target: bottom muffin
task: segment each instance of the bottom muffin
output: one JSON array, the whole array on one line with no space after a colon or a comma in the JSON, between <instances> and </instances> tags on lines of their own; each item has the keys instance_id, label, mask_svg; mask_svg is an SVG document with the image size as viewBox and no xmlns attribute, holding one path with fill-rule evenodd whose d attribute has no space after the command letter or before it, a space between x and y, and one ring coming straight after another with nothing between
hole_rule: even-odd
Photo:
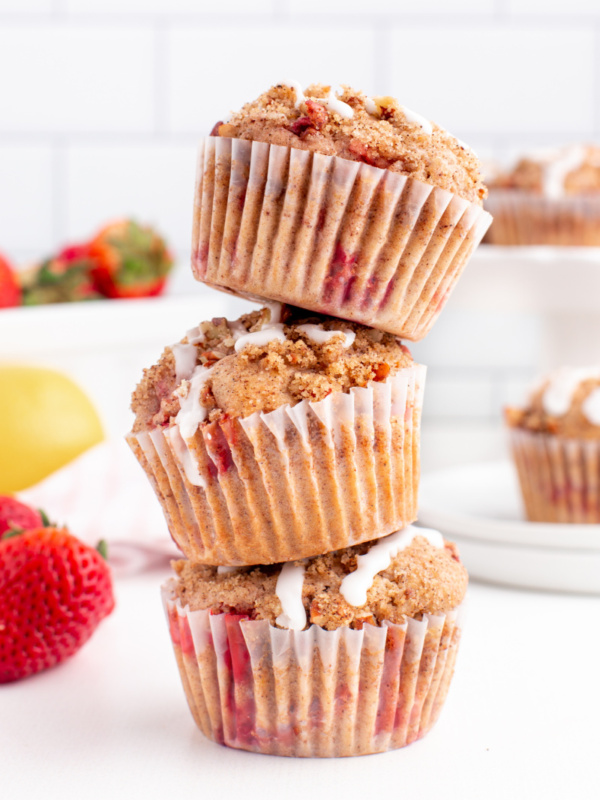
<instances>
[{"instance_id":1,"label":"bottom muffin","mask_svg":"<svg viewBox=\"0 0 600 800\"><path fill-rule=\"evenodd\" d=\"M277 565L230 569L204 566L185 561L173 562L177 577L162 587L172 642L188 702L197 725L208 738L231 747L275 755L324 757L362 755L401 747L427 734L439 715L451 681L461 633L460 610L468 580L455 548L435 531L411 527L382 539L309 559Z\"/></svg>"}]
</instances>

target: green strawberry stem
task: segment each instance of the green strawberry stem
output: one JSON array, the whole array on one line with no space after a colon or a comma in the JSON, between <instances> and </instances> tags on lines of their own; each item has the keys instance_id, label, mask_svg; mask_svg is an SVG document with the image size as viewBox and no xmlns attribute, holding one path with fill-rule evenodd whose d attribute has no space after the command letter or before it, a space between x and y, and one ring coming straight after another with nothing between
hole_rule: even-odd
<instances>
[{"instance_id":1,"label":"green strawberry stem","mask_svg":"<svg viewBox=\"0 0 600 800\"><path fill-rule=\"evenodd\" d=\"M108 546L106 540L102 539L97 543L96 548L97 551L102 557L105 561L108 559Z\"/></svg>"},{"instance_id":2,"label":"green strawberry stem","mask_svg":"<svg viewBox=\"0 0 600 800\"><path fill-rule=\"evenodd\" d=\"M6 531L0 536L0 540L4 541L4 540L15 537L24 533L26 531L22 528L13 527Z\"/></svg>"}]
</instances>

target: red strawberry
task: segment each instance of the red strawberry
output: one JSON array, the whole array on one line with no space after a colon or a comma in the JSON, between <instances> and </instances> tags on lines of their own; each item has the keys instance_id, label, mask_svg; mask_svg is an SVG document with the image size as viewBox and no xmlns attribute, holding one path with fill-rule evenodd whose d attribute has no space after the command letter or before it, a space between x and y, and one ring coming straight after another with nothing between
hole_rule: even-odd
<instances>
[{"instance_id":1,"label":"red strawberry","mask_svg":"<svg viewBox=\"0 0 600 800\"><path fill-rule=\"evenodd\" d=\"M102 299L102 295L96 290L91 277L92 261L87 244L68 246L55 255L47 259L23 276L23 301L25 305L34 305L50 303Z\"/></svg>"},{"instance_id":2,"label":"red strawberry","mask_svg":"<svg viewBox=\"0 0 600 800\"><path fill-rule=\"evenodd\" d=\"M15 273L7 260L0 254L0 308L6 308L20 305L21 301L21 290Z\"/></svg>"},{"instance_id":3,"label":"red strawberry","mask_svg":"<svg viewBox=\"0 0 600 800\"><path fill-rule=\"evenodd\" d=\"M90 637L102 619L111 613L115 605L109 568L99 552L81 542L64 529L45 527L19 533L8 532L0 542L0 684L18 680L58 664L76 652Z\"/></svg>"},{"instance_id":4,"label":"red strawberry","mask_svg":"<svg viewBox=\"0 0 600 800\"><path fill-rule=\"evenodd\" d=\"M90 243L90 254L93 260L92 276L96 289L105 296L111 298L130 298L155 296L163 291L167 276L173 264L173 259L167 248L164 240L150 227L144 227L131 220L120 220L105 227Z\"/></svg>"},{"instance_id":5,"label":"red strawberry","mask_svg":"<svg viewBox=\"0 0 600 800\"><path fill-rule=\"evenodd\" d=\"M27 530L44 526L44 520L42 514L38 511L28 506L11 496L0 496L0 539L7 530L14 529L20 529Z\"/></svg>"}]
</instances>

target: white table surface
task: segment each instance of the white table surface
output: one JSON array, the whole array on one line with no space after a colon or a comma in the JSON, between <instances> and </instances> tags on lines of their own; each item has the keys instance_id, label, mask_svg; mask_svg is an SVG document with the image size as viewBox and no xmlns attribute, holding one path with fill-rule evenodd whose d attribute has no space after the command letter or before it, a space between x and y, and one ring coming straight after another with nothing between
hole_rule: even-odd
<instances>
[{"instance_id":1,"label":"white table surface","mask_svg":"<svg viewBox=\"0 0 600 800\"><path fill-rule=\"evenodd\" d=\"M129 797L148 799L169 797L228 798L370 798L388 791L401 798L460 800L595 798L599 797L597 723L600 706L598 615L599 598L511 590L472 583L466 627L454 681L437 727L420 742L391 753L348 759L288 759L234 751L210 742L196 729L186 705L170 644L158 590L167 570L117 580L117 609L79 654L59 667L19 683L0 686L0 797L8 799L87 800Z\"/></svg>"}]
</instances>

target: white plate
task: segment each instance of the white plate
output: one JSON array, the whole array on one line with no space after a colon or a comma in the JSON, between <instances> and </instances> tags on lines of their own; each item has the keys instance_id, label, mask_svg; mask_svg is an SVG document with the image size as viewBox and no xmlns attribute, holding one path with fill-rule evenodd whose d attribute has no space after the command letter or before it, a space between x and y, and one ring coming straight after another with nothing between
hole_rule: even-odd
<instances>
[{"instance_id":1,"label":"white plate","mask_svg":"<svg viewBox=\"0 0 600 800\"><path fill-rule=\"evenodd\" d=\"M579 525L532 523L526 521L523 514L517 480L513 467L509 462L493 462L458 467L432 473L423 477L421 484L419 522L428 527L436 528L459 545L461 556L472 577L487 581L531 588L600 594L600 525Z\"/></svg>"}]
</instances>

